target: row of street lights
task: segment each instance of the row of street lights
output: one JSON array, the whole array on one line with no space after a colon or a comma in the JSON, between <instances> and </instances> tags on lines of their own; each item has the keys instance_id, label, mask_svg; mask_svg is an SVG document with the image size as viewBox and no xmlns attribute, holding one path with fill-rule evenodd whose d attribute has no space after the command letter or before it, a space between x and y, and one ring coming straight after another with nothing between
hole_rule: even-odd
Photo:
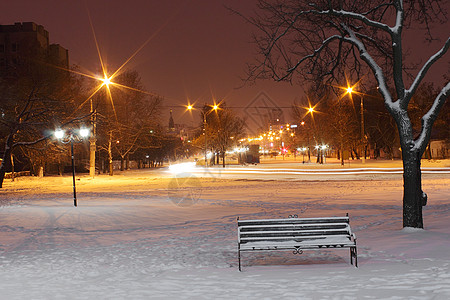
<instances>
[{"instance_id":1,"label":"row of street lights","mask_svg":"<svg viewBox=\"0 0 450 300\"><path fill-rule=\"evenodd\" d=\"M360 103L360 109L361 131L361 148L362 146L361 155L363 165L366 161L365 160L365 138L364 115L364 104L363 97L362 93L358 92L354 90L354 86L347 85L347 88L341 87L347 92L343 95L348 94L349 94L351 98L353 94L357 94L359 95L361 100ZM316 112L314 108L315 107L309 106L309 108L304 108L307 110L306 114L310 114L312 119L313 117L313 113ZM323 150L321 146L317 146L315 147L318 151ZM267 135L265 134L264 134L259 137L259 140L261 140ZM249 138L249 141L254 140L258 140L258 138ZM303 120L301 123L302 127L304 127L305 123ZM280 130L280 140L281 138L282 130ZM302 152L306 150L306 148L302 148ZM308 149L308 158L309 156L309 146ZM308 140L309 138L309 133L308 135ZM343 165L343 161L342 159L342 163ZM287 129L289 129L288 126ZM309 140L308 143L309 145Z\"/></svg>"},{"instance_id":2,"label":"row of street lights","mask_svg":"<svg viewBox=\"0 0 450 300\"><path fill-rule=\"evenodd\" d=\"M74 147L74 143L77 143L83 141L83 139L90 137L90 175L93 177L92 167L94 166L94 173L95 171L95 137L91 136L91 132L89 128L82 127L78 129L74 129L64 130L59 128L54 131L54 137L62 143L65 144L70 144L71 152L71 162L73 182L73 194L74 206L77 207L76 182L75 176ZM214 104L209 111L203 113L203 117L205 141L205 166L207 166L207 129L206 131L207 122L206 117L212 112L216 112L219 108L218 104ZM187 108L190 111L194 109L193 105L188 105ZM92 161L94 157L94 165ZM92 106L91 111L92 113Z\"/></svg>"}]
</instances>

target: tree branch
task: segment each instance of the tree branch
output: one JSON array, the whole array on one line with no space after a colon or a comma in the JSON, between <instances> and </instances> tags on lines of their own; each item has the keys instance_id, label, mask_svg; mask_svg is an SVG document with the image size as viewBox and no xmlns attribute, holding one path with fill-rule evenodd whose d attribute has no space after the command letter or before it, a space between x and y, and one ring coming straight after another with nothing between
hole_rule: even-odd
<instances>
[{"instance_id":1,"label":"tree branch","mask_svg":"<svg viewBox=\"0 0 450 300\"><path fill-rule=\"evenodd\" d=\"M392 35L393 29L387 25L383 23L372 20L365 16L361 14L347 11L343 10L335 10L331 9L329 10L322 10L324 11L312 10L308 12L319 15L331 15L339 17L347 17L353 19L358 20L369 26L380 29Z\"/></svg>"},{"instance_id":2,"label":"tree branch","mask_svg":"<svg viewBox=\"0 0 450 300\"><path fill-rule=\"evenodd\" d=\"M431 135L431 128L446 100L450 95L450 82L448 82L443 88L438 95L434 101L430 109L422 118L422 127L421 132L419 136L416 140L414 148L419 149L422 154L426 147L428 141Z\"/></svg>"},{"instance_id":3,"label":"tree branch","mask_svg":"<svg viewBox=\"0 0 450 300\"><path fill-rule=\"evenodd\" d=\"M334 35L330 37L323 41L323 43L319 48L315 49L313 53L305 56L303 57L299 60L297 62L294 66L287 70L286 74L279 79L279 81L281 81L285 79L293 72L298 68L301 63L308 59L313 58L324 50L328 44L335 40L340 40L342 37L338 35Z\"/></svg>"},{"instance_id":4,"label":"tree branch","mask_svg":"<svg viewBox=\"0 0 450 300\"><path fill-rule=\"evenodd\" d=\"M418 73L415 80L414 81L411 86L410 89L407 90L405 94L405 98L407 98L408 103L423 79L432 65L444 55L448 50L450 46L450 39L449 37L443 47L426 62Z\"/></svg>"},{"instance_id":5,"label":"tree branch","mask_svg":"<svg viewBox=\"0 0 450 300\"><path fill-rule=\"evenodd\" d=\"M395 109L393 100L391 95L386 84L386 79L382 69L368 52L365 47L363 43L356 37L355 33L344 24L341 25L345 28L349 35L349 37L344 37L343 40L352 44L356 46L360 52L360 56L367 64L372 71L377 81L380 93L382 94L388 109L393 110Z\"/></svg>"}]
</instances>

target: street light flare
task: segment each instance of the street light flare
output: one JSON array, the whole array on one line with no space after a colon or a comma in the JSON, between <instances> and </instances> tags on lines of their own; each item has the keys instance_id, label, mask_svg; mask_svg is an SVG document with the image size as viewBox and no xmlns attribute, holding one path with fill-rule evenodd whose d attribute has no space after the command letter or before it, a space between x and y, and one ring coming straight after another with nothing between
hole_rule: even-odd
<instances>
[{"instance_id":1,"label":"street light flare","mask_svg":"<svg viewBox=\"0 0 450 300\"><path fill-rule=\"evenodd\" d=\"M64 130L60 129L56 129L58 130L55 130L54 134L57 139L61 139L63 138L65 133Z\"/></svg>"},{"instance_id":2,"label":"street light flare","mask_svg":"<svg viewBox=\"0 0 450 300\"><path fill-rule=\"evenodd\" d=\"M103 83L103 84L108 86L110 86L108 85L112 83L110 78L109 78L105 76L105 78L103 79L99 79L104 82Z\"/></svg>"},{"instance_id":3,"label":"street light flare","mask_svg":"<svg viewBox=\"0 0 450 300\"><path fill-rule=\"evenodd\" d=\"M83 128L80 128L79 132L82 137L86 137L90 135L90 130L87 128L81 127Z\"/></svg>"}]
</instances>

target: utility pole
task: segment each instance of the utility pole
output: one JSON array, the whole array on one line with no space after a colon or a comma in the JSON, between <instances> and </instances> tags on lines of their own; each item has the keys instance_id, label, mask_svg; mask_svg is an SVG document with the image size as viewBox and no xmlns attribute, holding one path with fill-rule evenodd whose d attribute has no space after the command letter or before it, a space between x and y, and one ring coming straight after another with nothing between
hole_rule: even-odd
<instances>
[{"instance_id":1,"label":"utility pole","mask_svg":"<svg viewBox=\"0 0 450 300\"><path fill-rule=\"evenodd\" d=\"M362 158L362 161L363 165L366 161L365 160L365 142L364 125L364 112L363 97L364 96L360 95L361 99L361 138L362 150L361 154Z\"/></svg>"},{"instance_id":2,"label":"utility pole","mask_svg":"<svg viewBox=\"0 0 450 300\"><path fill-rule=\"evenodd\" d=\"M94 110L93 104L93 100L91 97L90 102L91 123L92 125L92 133L89 140L90 144L90 153L89 174L92 179L93 178L95 177L95 166L96 160L95 162L96 146L96 113Z\"/></svg>"},{"instance_id":3,"label":"utility pole","mask_svg":"<svg viewBox=\"0 0 450 300\"><path fill-rule=\"evenodd\" d=\"M204 112L203 115L204 120L203 121L204 126L203 130L204 130L205 148L204 150L205 160L205 167L209 166L208 165L207 160L207 130L206 126L207 126L206 116L206 112Z\"/></svg>"}]
</instances>

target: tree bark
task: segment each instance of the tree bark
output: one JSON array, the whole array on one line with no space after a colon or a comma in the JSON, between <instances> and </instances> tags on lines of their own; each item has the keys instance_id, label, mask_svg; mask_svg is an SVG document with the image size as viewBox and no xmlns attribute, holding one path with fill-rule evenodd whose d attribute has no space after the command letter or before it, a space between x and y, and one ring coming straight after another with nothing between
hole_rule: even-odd
<instances>
[{"instance_id":1,"label":"tree bark","mask_svg":"<svg viewBox=\"0 0 450 300\"><path fill-rule=\"evenodd\" d=\"M121 160L120 169L122 171L124 171L125 166L125 162L124 157L121 156Z\"/></svg>"},{"instance_id":2,"label":"tree bark","mask_svg":"<svg viewBox=\"0 0 450 300\"><path fill-rule=\"evenodd\" d=\"M403 227L423 228L422 206L426 206L427 196L422 190L421 183L421 155L420 151L414 151L402 150L403 166L404 193L403 198Z\"/></svg>"},{"instance_id":3,"label":"tree bark","mask_svg":"<svg viewBox=\"0 0 450 300\"><path fill-rule=\"evenodd\" d=\"M113 176L113 161L111 156L108 161L109 169L109 176Z\"/></svg>"},{"instance_id":4,"label":"tree bark","mask_svg":"<svg viewBox=\"0 0 450 300\"><path fill-rule=\"evenodd\" d=\"M223 168L225 168L225 158L226 152L224 149L222 152L222 158Z\"/></svg>"}]
</instances>

